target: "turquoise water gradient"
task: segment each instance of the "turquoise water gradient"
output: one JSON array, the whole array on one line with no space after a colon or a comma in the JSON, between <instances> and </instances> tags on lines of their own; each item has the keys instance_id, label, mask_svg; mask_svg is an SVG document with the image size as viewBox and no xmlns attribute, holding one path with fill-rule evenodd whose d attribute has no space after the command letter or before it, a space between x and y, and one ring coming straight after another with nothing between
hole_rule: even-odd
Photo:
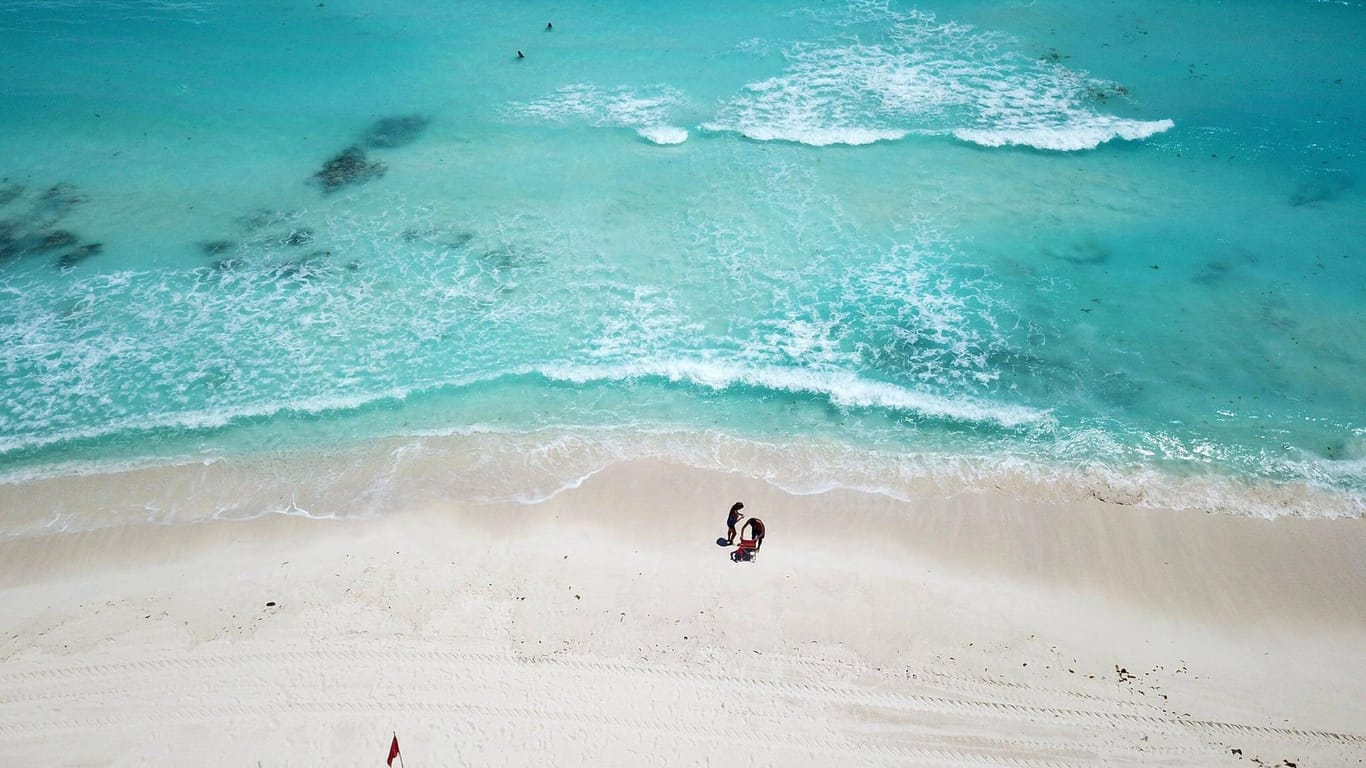
<instances>
[{"instance_id":1,"label":"turquoise water gradient","mask_svg":"<svg viewBox=\"0 0 1366 768\"><path fill-rule=\"evenodd\" d=\"M6 2L0 17L0 473L15 479L100 463L299 449L386 437L492 430L511 435L724 432L762 445L817 444L886 462L925 456L1149 488L1207 477L1247 493L1213 506L1260 513L1259 488L1296 486L1328 493L1292 513L1361 515L1366 509L1366 158L1365 6L1355 2L838 2L518 4L439 2L216 3ZM364 152L355 178L330 190L318 175L352 145Z\"/></svg>"}]
</instances>

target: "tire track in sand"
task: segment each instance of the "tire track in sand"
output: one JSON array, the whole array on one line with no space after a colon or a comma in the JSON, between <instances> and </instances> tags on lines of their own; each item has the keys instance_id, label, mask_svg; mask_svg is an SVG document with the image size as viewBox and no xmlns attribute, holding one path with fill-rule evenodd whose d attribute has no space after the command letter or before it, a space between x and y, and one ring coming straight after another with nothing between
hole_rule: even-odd
<instances>
[{"instance_id":1,"label":"tire track in sand","mask_svg":"<svg viewBox=\"0 0 1366 768\"><path fill-rule=\"evenodd\" d=\"M607 728L632 728L680 737L651 719L624 718L576 711L466 703L423 697L402 701L376 701L366 693L337 701L269 700L290 688L277 682L282 671L304 671L306 679L349 676L359 669L390 674L403 670L422 686L440 682L423 676L435 670L503 686L523 675L528 686L543 685L546 673L563 679L563 683L610 698L650 680L679 683L695 704L673 704L697 709L696 702L770 697L776 701L791 699L829 707L859 707L976 721L999 720L1057 731L1071 729L1081 734L1162 732L1178 736L1254 737L1329 746L1366 746L1366 735L1062 707L1047 707L986 698L979 692L972 698L894 692L864 687L734 676L657 665L565 657L543 657L433 650L358 650L288 651L258 654L171 657L67 666L41 666L0 676L0 735L14 736L136 726L169 720L228 720L303 713L375 714L387 711L505 717ZM1036 766L1067 765L1066 756L1116 747L1112 740L1097 744L1092 739L1019 737L995 745L990 737L968 739L985 750L1020 745L1062 756L1063 763L1051 758L1025 762L984 752L923 748L873 739L866 744L783 729L788 732L772 740L770 747L837 753L857 751L868 756L925 763ZM47 704L82 701L116 706L85 718L60 717L36 722L25 717ZM183 704L176 697L202 698L205 690L238 693L255 704ZM685 734L689 739L754 738L754 732L712 729ZM194 691L170 678L189 674L198 681ZM365 689L364 680L342 680L338 684ZM939 742L959 741L960 737L944 737Z\"/></svg>"}]
</instances>

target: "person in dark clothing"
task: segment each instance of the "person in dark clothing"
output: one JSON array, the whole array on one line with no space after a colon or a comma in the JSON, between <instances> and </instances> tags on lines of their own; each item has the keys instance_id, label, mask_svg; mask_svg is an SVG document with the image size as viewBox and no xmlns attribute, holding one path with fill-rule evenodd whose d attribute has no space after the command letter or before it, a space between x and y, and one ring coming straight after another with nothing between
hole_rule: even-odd
<instances>
[{"instance_id":1,"label":"person in dark clothing","mask_svg":"<svg viewBox=\"0 0 1366 768\"><path fill-rule=\"evenodd\" d=\"M727 519L727 533L726 544L729 545L733 544L737 534L736 527L741 518L741 511L744 507L743 503L737 501L730 509Z\"/></svg>"}]
</instances>

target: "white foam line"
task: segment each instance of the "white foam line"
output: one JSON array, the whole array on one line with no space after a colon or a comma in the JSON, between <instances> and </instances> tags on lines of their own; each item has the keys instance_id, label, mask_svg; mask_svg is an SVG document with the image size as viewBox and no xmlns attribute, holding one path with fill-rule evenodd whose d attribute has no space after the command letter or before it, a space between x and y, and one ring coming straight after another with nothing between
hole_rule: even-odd
<instances>
[{"instance_id":1,"label":"white foam line","mask_svg":"<svg viewBox=\"0 0 1366 768\"><path fill-rule=\"evenodd\" d=\"M254 418L266 418L285 413L301 413L310 414L354 410L372 403L388 400L404 400L414 389L394 389L382 392L344 397L322 396L286 403L270 403L232 408L214 412L201 411L150 416L107 423L100 426L41 435L23 435L0 439L0 456L11 452L39 448L65 442L96 439L121 432L144 432L166 429L212 430L224 427L234 422Z\"/></svg>"},{"instance_id":2,"label":"white foam line","mask_svg":"<svg viewBox=\"0 0 1366 768\"><path fill-rule=\"evenodd\" d=\"M560 365L543 368L539 371L550 378L577 383L596 381L618 381L650 377L664 378L674 382L686 381L719 391L736 385L758 386L779 391L824 395L835 405L847 408L883 408L913 413L928 417L973 422L993 422L1008 428L1037 424L1049 420L1049 412L1020 406L993 406L965 399L953 399L914 391L893 384L865 380L844 370L819 371L762 366L747 366L713 362L670 360L611 366Z\"/></svg>"},{"instance_id":3,"label":"white foam line","mask_svg":"<svg viewBox=\"0 0 1366 768\"><path fill-rule=\"evenodd\" d=\"M953 130L954 138L988 147L1021 146L1054 151L1076 151L1093 149L1114 139L1141 140L1174 128L1174 122L1169 119L1154 121L1131 121L1110 118L1082 120L1056 126L1011 127L978 129L962 128Z\"/></svg>"}]
</instances>

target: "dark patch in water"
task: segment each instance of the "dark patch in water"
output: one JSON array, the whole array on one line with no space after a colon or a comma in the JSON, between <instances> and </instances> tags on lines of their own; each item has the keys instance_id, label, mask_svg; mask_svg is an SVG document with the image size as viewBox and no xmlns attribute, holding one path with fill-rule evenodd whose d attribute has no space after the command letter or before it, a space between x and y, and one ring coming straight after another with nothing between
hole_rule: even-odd
<instances>
[{"instance_id":1,"label":"dark patch in water","mask_svg":"<svg viewBox=\"0 0 1366 768\"><path fill-rule=\"evenodd\" d=\"M1346 442L1341 439L1335 439L1324 447L1322 454L1324 458L1335 461L1347 458L1349 454L1349 449Z\"/></svg>"},{"instance_id":2,"label":"dark patch in water","mask_svg":"<svg viewBox=\"0 0 1366 768\"><path fill-rule=\"evenodd\" d=\"M0 188L0 205L6 205L20 197L24 191L24 187L16 183L11 183Z\"/></svg>"},{"instance_id":3,"label":"dark patch in water","mask_svg":"<svg viewBox=\"0 0 1366 768\"><path fill-rule=\"evenodd\" d=\"M217 240L200 243L200 248L206 255L215 256L230 251L236 247L236 243L232 241L222 240Z\"/></svg>"},{"instance_id":4,"label":"dark patch in water","mask_svg":"<svg viewBox=\"0 0 1366 768\"><path fill-rule=\"evenodd\" d=\"M387 169L383 163L376 161L369 161L363 149L357 146L351 146L327 161L319 172L314 175L325 194L330 194L344 187L369 181L383 176Z\"/></svg>"},{"instance_id":5,"label":"dark patch in water","mask_svg":"<svg viewBox=\"0 0 1366 768\"><path fill-rule=\"evenodd\" d=\"M1289 310L1277 299L1263 301L1259 306L1259 312L1260 320L1266 327L1291 336L1300 329L1301 323L1290 310Z\"/></svg>"},{"instance_id":6,"label":"dark patch in water","mask_svg":"<svg viewBox=\"0 0 1366 768\"><path fill-rule=\"evenodd\" d=\"M1193 278L1194 282L1206 285L1215 285L1223 282L1233 273L1233 267L1229 262L1218 260L1206 263L1201 271Z\"/></svg>"},{"instance_id":7,"label":"dark patch in water","mask_svg":"<svg viewBox=\"0 0 1366 768\"><path fill-rule=\"evenodd\" d=\"M73 185L64 182L52 186L42 194L32 210L30 225L35 229L46 229L52 227L78 205L86 201L86 197Z\"/></svg>"},{"instance_id":8,"label":"dark patch in water","mask_svg":"<svg viewBox=\"0 0 1366 768\"><path fill-rule=\"evenodd\" d=\"M102 244L98 243L92 243L84 245L61 256L57 262L57 267L64 271L71 269L88 259L102 252L103 248Z\"/></svg>"},{"instance_id":9,"label":"dark patch in water","mask_svg":"<svg viewBox=\"0 0 1366 768\"><path fill-rule=\"evenodd\" d=\"M1347 172L1339 170L1320 170L1311 173L1297 184L1289 199L1289 205L1296 207L1331 201L1355 185L1353 179Z\"/></svg>"},{"instance_id":10,"label":"dark patch in water","mask_svg":"<svg viewBox=\"0 0 1366 768\"><path fill-rule=\"evenodd\" d=\"M247 230L253 232L267 228L286 224L290 214L269 209L261 208L237 218L237 223Z\"/></svg>"},{"instance_id":11,"label":"dark patch in water","mask_svg":"<svg viewBox=\"0 0 1366 768\"><path fill-rule=\"evenodd\" d=\"M1059 251L1046 247L1043 252L1049 257L1078 266L1098 266L1109 261L1112 255L1109 249L1091 238L1083 241L1075 241Z\"/></svg>"},{"instance_id":12,"label":"dark patch in water","mask_svg":"<svg viewBox=\"0 0 1366 768\"><path fill-rule=\"evenodd\" d=\"M0 261L4 261L18 254L20 251L19 243L15 235L18 229L17 223L9 220L0 221Z\"/></svg>"},{"instance_id":13,"label":"dark patch in water","mask_svg":"<svg viewBox=\"0 0 1366 768\"><path fill-rule=\"evenodd\" d=\"M0 261L7 261L32 253L41 253L71 246L78 242L79 238L71 232L54 228L56 224L86 198L72 185L61 183L49 187L30 203L27 212L0 222ZM8 184L0 189L0 204L7 205L23 197L24 188L17 184Z\"/></svg>"},{"instance_id":14,"label":"dark patch in water","mask_svg":"<svg viewBox=\"0 0 1366 768\"><path fill-rule=\"evenodd\" d=\"M26 222L14 220L0 221L0 260L7 260L31 254L43 253L73 246L79 242L79 237L70 231L58 230L29 229L25 224L32 225L32 221Z\"/></svg>"},{"instance_id":15,"label":"dark patch in water","mask_svg":"<svg viewBox=\"0 0 1366 768\"><path fill-rule=\"evenodd\" d=\"M446 246L451 249L461 249L467 246L475 237L474 233L464 232L456 234L451 240L446 243Z\"/></svg>"},{"instance_id":16,"label":"dark patch in water","mask_svg":"<svg viewBox=\"0 0 1366 768\"><path fill-rule=\"evenodd\" d=\"M377 121L367 130L362 141L363 145L368 148L389 149L405 146L416 140L431 121L424 115L405 115L384 118Z\"/></svg>"},{"instance_id":17,"label":"dark patch in water","mask_svg":"<svg viewBox=\"0 0 1366 768\"><path fill-rule=\"evenodd\" d=\"M211 266L215 271L224 272L229 272L234 271L243 264L243 260L234 257L215 261Z\"/></svg>"},{"instance_id":18,"label":"dark patch in water","mask_svg":"<svg viewBox=\"0 0 1366 768\"><path fill-rule=\"evenodd\" d=\"M1107 404L1122 408L1130 408L1138 404L1143 398L1143 389L1141 385L1133 381L1127 374L1120 372L1113 372L1101 376L1097 382L1097 391L1100 396Z\"/></svg>"},{"instance_id":19,"label":"dark patch in water","mask_svg":"<svg viewBox=\"0 0 1366 768\"><path fill-rule=\"evenodd\" d=\"M53 250L73 245L78 242L79 238L75 234L65 230L56 230L43 235L38 246L38 250Z\"/></svg>"}]
</instances>

